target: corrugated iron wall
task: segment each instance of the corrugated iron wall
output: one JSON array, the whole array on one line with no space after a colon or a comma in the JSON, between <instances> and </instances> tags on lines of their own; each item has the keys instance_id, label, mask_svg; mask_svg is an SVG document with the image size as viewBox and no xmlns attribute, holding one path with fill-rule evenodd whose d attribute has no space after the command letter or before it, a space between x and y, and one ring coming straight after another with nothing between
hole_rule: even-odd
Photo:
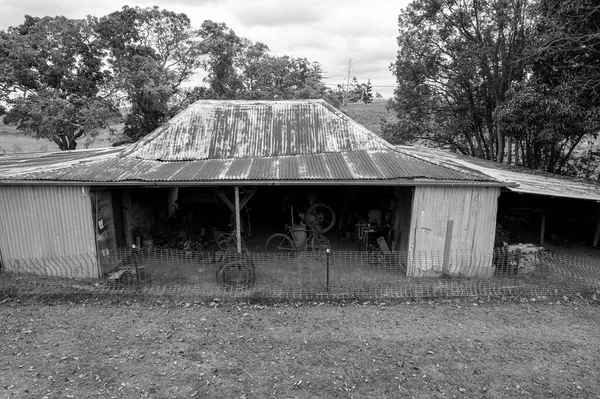
<instances>
[{"instance_id":1,"label":"corrugated iron wall","mask_svg":"<svg viewBox=\"0 0 600 399\"><path fill-rule=\"evenodd\" d=\"M99 270L97 265L92 213L88 187L64 186L0 186L0 252L4 269L10 272L70 277L99 277Z\"/></svg>"},{"instance_id":2,"label":"corrugated iron wall","mask_svg":"<svg viewBox=\"0 0 600 399\"><path fill-rule=\"evenodd\" d=\"M427 276L437 276L443 274L471 276L491 276L493 272L492 258L496 224L497 204L500 188L488 187L415 187L408 253L407 275L412 277Z\"/></svg>"}]
</instances>

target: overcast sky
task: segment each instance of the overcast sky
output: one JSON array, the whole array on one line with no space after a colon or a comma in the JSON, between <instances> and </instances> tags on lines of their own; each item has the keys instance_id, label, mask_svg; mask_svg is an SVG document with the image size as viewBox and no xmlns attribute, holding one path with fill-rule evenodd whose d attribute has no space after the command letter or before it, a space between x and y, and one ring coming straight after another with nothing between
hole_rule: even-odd
<instances>
[{"instance_id":1,"label":"overcast sky","mask_svg":"<svg viewBox=\"0 0 600 399\"><path fill-rule=\"evenodd\" d=\"M351 72L361 83L370 79L375 91L386 97L392 97L395 81L389 69L396 56L397 19L401 8L408 4L409 0L250 0L180 0L132 1L125 3L112 0L67 0L59 1L37 0L0 0L0 30L21 24L25 15L40 16L63 15L70 18L82 18L87 15L102 16L119 9L124 5L145 7L155 5L173 11L187 14L195 28L199 28L204 20L209 19L215 22L223 22L240 36L267 44L273 54L307 58L311 61L318 61L323 66L326 84L333 86L344 81L347 74L349 60L352 59Z\"/></svg>"}]
</instances>

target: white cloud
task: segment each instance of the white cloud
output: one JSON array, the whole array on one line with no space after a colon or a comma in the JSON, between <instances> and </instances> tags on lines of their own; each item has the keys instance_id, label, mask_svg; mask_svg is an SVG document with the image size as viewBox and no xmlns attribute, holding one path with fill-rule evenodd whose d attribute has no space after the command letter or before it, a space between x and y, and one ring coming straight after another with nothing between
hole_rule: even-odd
<instances>
[{"instance_id":1,"label":"white cloud","mask_svg":"<svg viewBox=\"0 0 600 399\"><path fill-rule=\"evenodd\" d=\"M330 0L326 2L318 0L179 0L169 1L161 0L151 1L135 0L127 2L129 6L157 6L177 12L187 14L195 27L199 27L205 19L225 23L239 35L267 44L274 54L301 57L321 63L330 84L340 83L346 78L348 60L352 58L352 75L362 82L370 78L375 90L387 97L392 95L395 80L388 67L394 61L396 53L397 20L400 9L408 4L409 0L392 1L386 0L359 1L355 0ZM0 4L0 30L21 24L26 14L34 16L63 15L72 18L82 18L88 15L101 16L120 9L124 4L115 0L65 0L56 2L40 0L3 0Z\"/></svg>"}]
</instances>

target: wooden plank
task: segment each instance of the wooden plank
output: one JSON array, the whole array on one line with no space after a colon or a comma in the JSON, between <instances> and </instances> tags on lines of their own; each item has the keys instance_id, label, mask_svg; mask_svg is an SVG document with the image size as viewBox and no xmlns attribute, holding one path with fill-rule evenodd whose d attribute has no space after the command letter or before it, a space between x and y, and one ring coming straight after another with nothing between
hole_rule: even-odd
<instances>
[{"instance_id":1,"label":"wooden plank","mask_svg":"<svg viewBox=\"0 0 600 399\"><path fill-rule=\"evenodd\" d=\"M447 225L445 241L444 246L443 260L442 271L445 274L449 273L450 259L451 248L452 240L453 228L454 220L448 220Z\"/></svg>"},{"instance_id":2,"label":"wooden plank","mask_svg":"<svg viewBox=\"0 0 600 399\"><path fill-rule=\"evenodd\" d=\"M598 242L600 238L600 212L598 212L597 217L597 221L594 236L593 247L597 247Z\"/></svg>"},{"instance_id":3,"label":"wooden plank","mask_svg":"<svg viewBox=\"0 0 600 399\"><path fill-rule=\"evenodd\" d=\"M240 204L239 187L235 186L234 192L235 202L235 208L236 230L237 253L240 254L241 252L241 227L240 208Z\"/></svg>"},{"instance_id":4,"label":"wooden plank","mask_svg":"<svg viewBox=\"0 0 600 399\"><path fill-rule=\"evenodd\" d=\"M540 245L544 245L545 237L546 216L547 215L542 215L540 233Z\"/></svg>"}]
</instances>

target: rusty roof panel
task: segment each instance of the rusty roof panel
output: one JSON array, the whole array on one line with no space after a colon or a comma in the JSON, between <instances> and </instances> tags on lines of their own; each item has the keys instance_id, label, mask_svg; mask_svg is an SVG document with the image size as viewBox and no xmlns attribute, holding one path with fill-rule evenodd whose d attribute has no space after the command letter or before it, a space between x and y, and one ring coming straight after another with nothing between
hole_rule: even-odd
<instances>
[{"instance_id":1,"label":"rusty roof panel","mask_svg":"<svg viewBox=\"0 0 600 399\"><path fill-rule=\"evenodd\" d=\"M508 190L520 193L538 195L567 198L582 199L596 201L600 201L600 184L594 180L567 177L511 165L503 164L488 160L466 156L442 150L421 147L403 146L398 146L397 149L440 166L465 173L482 174L508 185ZM518 186L510 185L514 181Z\"/></svg>"},{"instance_id":2,"label":"rusty roof panel","mask_svg":"<svg viewBox=\"0 0 600 399\"><path fill-rule=\"evenodd\" d=\"M31 172L57 170L81 163L106 159L113 158L124 150L124 148L114 148L89 149L82 150L62 151L47 153L33 153L4 155L0 156L0 180L4 174L26 173ZM52 172L56 174L61 172Z\"/></svg>"},{"instance_id":3,"label":"rusty roof panel","mask_svg":"<svg viewBox=\"0 0 600 399\"><path fill-rule=\"evenodd\" d=\"M297 157L281 157L279 165L279 178L282 180L295 180L300 178L298 163Z\"/></svg>"},{"instance_id":4,"label":"rusty roof panel","mask_svg":"<svg viewBox=\"0 0 600 399\"><path fill-rule=\"evenodd\" d=\"M487 176L467 168L448 167L394 147L321 100L300 100L296 101L198 101L129 148L108 149L18 157L0 158L0 180L23 180L87 182L204 182L259 181L346 181L416 179L496 182Z\"/></svg>"},{"instance_id":5,"label":"rusty roof panel","mask_svg":"<svg viewBox=\"0 0 600 399\"><path fill-rule=\"evenodd\" d=\"M349 167L351 171L354 176L358 176L359 178L372 179L384 178L384 177L376 166L373 160L366 151L360 151L358 152L352 152L344 153L344 156Z\"/></svg>"},{"instance_id":6,"label":"rusty roof panel","mask_svg":"<svg viewBox=\"0 0 600 399\"><path fill-rule=\"evenodd\" d=\"M279 159L275 157L268 158L264 158L254 159L247 175L247 179L252 180L277 180L279 177L278 169L279 167Z\"/></svg>"},{"instance_id":7,"label":"rusty roof panel","mask_svg":"<svg viewBox=\"0 0 600 399\"><path fill-rule=\"evenodd\" d=\"M425 162L421 162L406 154L395 152L374 152L371 154L375 163L384 175L398 175L411 176L417 178L430 178L434 176L439 179L447 179L449 180L461 178L461 174L456 171L438 166L432 163ZM473 176L473 180L485 179L485 176Z\"/></svg>"},{"instance_id":8,"label":"rusty roof panel","mask_svg":"<svg viewBox=\"0 0 600 399\"><path fill-rule=\"evenodd\" d=\"M352 179L353 177L352 173L349 166L344 157L342 153L331 153L326 155L328 165L332 178L347 179Z\"/></svg>"},{"instance_id":9,"label":"rusty roof panel","mask_svg":"<svg viewBox=\"0 0 600 399\"><path fill-rule=\"evenodd\" d=\"M180 161L211 159L252 158L280 156L307 155L345 151L390 149L391 145L322 100L268 101L216 101L204 100L195 103L124 152L123 156L149 160Z\"/></svg>"},{"instance_id":10,"label":"rusty roof panel","mask_svg":"<svg viewBox=\"0 0 600 399\"><path fill-rule=\"evenodd\" d=\"M17 173L10 177L5 176L4 180L40 180L98 182L151 182L254 181L301 180L328 181L402 179L421 179L467 181L494 181L484 175L475 173L464 174L457 170L443 167L401 152L383 150L385 151L359 151L327 154L237 159L216 159L182 162L166 162L114 157L84 164L78 164L60 169L43 169L26 173Z\"/></svg>"},{"instance_id":11,"label":"rusty roof panel","mask_svg":"<svg viewBox=\"0 0 600 399\"><path fill-rule=\"evenodd\" d=\"M250 169L253 163L253 159L246 158L248 159L237 159L233 160L231 165L228 170L226 176L227 179L235 180L239 180L244 179L248 176Z\"/></svg>"}]
</instances>

